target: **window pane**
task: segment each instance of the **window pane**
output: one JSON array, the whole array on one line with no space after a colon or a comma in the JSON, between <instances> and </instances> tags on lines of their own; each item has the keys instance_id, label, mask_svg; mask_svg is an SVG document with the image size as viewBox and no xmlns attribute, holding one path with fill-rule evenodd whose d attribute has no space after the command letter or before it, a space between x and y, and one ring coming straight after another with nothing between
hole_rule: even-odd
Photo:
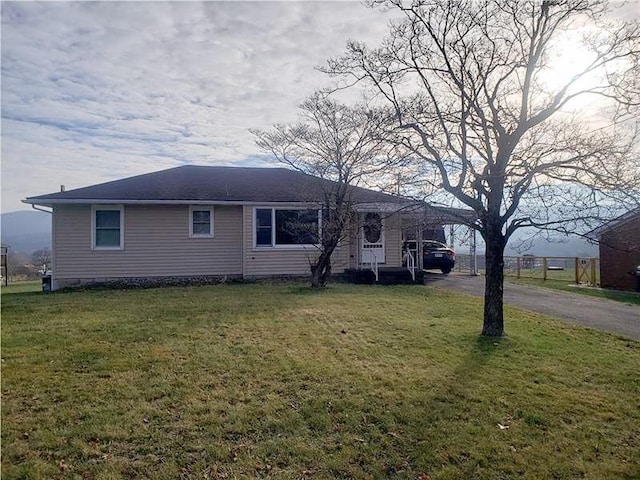
<instances>
[{"instance_id":1,"label":"window pane","mask_svg":"<svg viewBox=\"0 0 640 480\"><path fill-rule=\"evenodd\" d=\"M200 211L195 210L192 212L193 222L196 223L207 223L207 225L210 221L210 211L208 210L204 211L200 210Z\"/></svg>"},{"instance_id":2,"label":"window pane","mask_svg":"<svg viewBox=\"0 0 640 480\"><path fill-rule=\"evenodd\" d=\"M318 241L318 210L276 210L276 244L287 245L314 244Z\"/></svg>"},{"instance_id":3,"label":"window pane","mask_svg":"<svg viewBox=\"0 0 640 480\"><path fill-rule=\"evenodd\" d=\"M96 218L96 228L120 229L120 210L95 210Z\"/></svg>"},{"instance_id":4,"label":"window pane","mask_svg":"<svg viewBox=\"0 0 640 480\"><path fill-rule=\"evenodd\" d=\"M210 224L208 223L194 223L192 229L193 234L196 235L210 235L211 231L210 230Z\"/></svg>"},{"instance_id":5,"label":"window pane","mask_svg":"<svg viewBox=\"0 0 640 480\"><path fill-rule=\"evenodd\" d=\"M271 227L272 218L271 209L256 209L256 219L258 228L263 227Z\"/></svg>"},{"instance_id":6,"label":"window pane","mask_svg":"<svg viewBox=\"0 0 640 480\"><path fill-rule=\"evenodd\" d=\"M364 229L364 237L368 243L377 243L381 239L382 225L381 215L378 213L366 213L364 220L363 231Z\"/></svg>"},{"instance_id":7,"label":"window pane","mask_svg":"<svg viewBox=\"0 0 640 480\"><path fill-rule=\"evenodd\" d=\"M96 247L106 246L113 247L120 247L120 229L96 229L95 240Z\"/></svg>"},{"instance_id":8,"label":"window pane","mask_svg":"<svg viewBox=\"0 0 640 480\"><path fill-rule=\"evenodd\" d=\"M271 236L272 236L270 227L266 228L258 228L256 234L256 246L271 246Z\"/></svg>"},{"instance_id":9,"label":"window pane","mask_svg":"<svg viewBox=\"0 0 640 480\"><path fill-rule=\"evenodd\" d=\"M318 216L318 210L300 210L296 212L298 212L298 216L301 221L311 225L315 226L317 232Z\"/></svg>"}]
</instances>

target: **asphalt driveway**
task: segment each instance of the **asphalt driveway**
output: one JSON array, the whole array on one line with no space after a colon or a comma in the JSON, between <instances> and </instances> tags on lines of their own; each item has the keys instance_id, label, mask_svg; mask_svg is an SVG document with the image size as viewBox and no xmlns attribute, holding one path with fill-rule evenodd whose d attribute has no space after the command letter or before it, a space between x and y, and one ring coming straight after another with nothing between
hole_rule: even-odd
<instances>
[{"instance_id":1,"label":"asphalt driveway","mask_svg":"<svg viewBox=\"0 0 640 480\"><path fill-rule=\"evenodd\" d=\"M568 321L569 322L617 334L640 341L640 306L578 294L531 286L518 285L505 281L504 290L504 299L506 303ZM475 296L484 296L484 276L475 277L459 274L444 275L436 274L427 274L424 283L440 288L450 289L459 292Z\"/></svg>"}]
</instances>

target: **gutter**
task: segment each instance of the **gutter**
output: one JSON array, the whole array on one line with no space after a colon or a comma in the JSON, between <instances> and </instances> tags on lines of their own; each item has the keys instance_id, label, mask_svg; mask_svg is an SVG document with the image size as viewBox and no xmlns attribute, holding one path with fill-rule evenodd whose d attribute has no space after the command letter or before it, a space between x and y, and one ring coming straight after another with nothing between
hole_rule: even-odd
<instances>
[{"instance_id":1,"label":"gutter","mask_svg":"<svg viewBox=\"0 0 640 480\"><path fill-rule=\"evenodd\" d=\"M51 210L47 210L42 208L38 208L36 205L38 204L31 204L32 209L42 212L49 213L49 214L53 214L53 211ZM25 203L28 203L26 202L22 201Z\"/></svg>"}]
</instances>

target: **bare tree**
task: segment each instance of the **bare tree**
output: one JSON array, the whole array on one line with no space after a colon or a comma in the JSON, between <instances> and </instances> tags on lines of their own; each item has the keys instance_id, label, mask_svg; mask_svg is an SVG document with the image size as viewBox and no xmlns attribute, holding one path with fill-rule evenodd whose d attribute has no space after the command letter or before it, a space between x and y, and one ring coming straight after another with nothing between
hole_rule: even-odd
<instances>
[{"instance_id":1,"label":"bare tree","mask_svg":"<svg viewBox=\"0 0 640 480\"><path fill-rule=\"evenodd\" d=\"M394 108L397 124L395 139L417 158L422 175L456 203L472 208L480 219L472 225L486 241L486 274L483 335L500 337L503 333L503 252L509 238L518 228L530 226L576 231L581 225L601 217L621 200L637 202L640 197L638 158L639 53L640 43L638 20L615 23L607 17L607 2L586 0L546 1L509 0L461 1L418 0L408 5L400 0L373 2L399 11L403 19L391 25L390 34L379 47L371 49L361 43L349 42L345 56L332 60L321 70L349 81L370 86L380 98ZM555 56L580 33L584 62L568 75L549 81ZM604 102L597 119L590 119L578 102L582 97Z\"/></svg>"},{"instance_id":2,"label":"bare tree","mask_svg":"<svg viewBox=\"0 0 640 480\"><path fill-rule=\"evenodd\" d=\"M32 253L31 258L32 263L37 270L40 274L44 274L50 269L51 265L52 257L51 250L47 248L42 248L44 249L37 250Z\"/></svg>"},{"instance_id":3,"label":"bare tree","mask_svg":"<svg viewBox=\"0 0 640 480\"><path fill-rule=\"evenodd\" d=\"M381 134L391 119L387 111L369 108L364 104L348 106L329 98L323 92L317 92L300 104L300 122L293 125L276 125L269 131L252 130L259 147L272 155L279 161L298 171L320 178L324 182L314 182L315 186L322 185L321 190L309 195L310 203L317 203L322 208L322 225L318 246L317 258L311 263L312 287L325 287L331 273L331 258L339 243L348 241L348 227L352 220L354 197L354 188L366 179L381 171L390 164L392 158L397 162L399 157L391 155L393 149Z\"/></svg>"}]
</instances>

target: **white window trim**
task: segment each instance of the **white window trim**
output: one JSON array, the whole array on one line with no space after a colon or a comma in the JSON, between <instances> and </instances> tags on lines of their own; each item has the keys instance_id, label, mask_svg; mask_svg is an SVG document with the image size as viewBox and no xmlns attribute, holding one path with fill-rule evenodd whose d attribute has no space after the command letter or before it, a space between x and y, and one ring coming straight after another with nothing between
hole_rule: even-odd
<instances>
[{"instance_id":1,"label":"white window trim","mask_svg":"<svg viewBox=\"0 0 640 480\"><path fill-rule=\"evenodd\" d=\"M118 251L124 250L124 232L125 228L124 205L105 205L93 204L91 210L91 249L101 251L105 250ZM106 210L119 211L120 213L120 246L96 246L96 211Z\"/></svg>"},{"instance_id":2,"label":"white window trim","mask_svg":"<svg viewBox=\"0 0 640 480\"><path fill-rule=\"evenodd\" d=\"M210 205L209 206L189 205L189 238L214 238L214 207ZM194 234L193 229L193 211L210 211L210 228L208 234Z\"/></svg>"},{"instance_id":3,"label":"white window trim","mask_svg":"<svg viewBox=\"0 0 640 480\"><path fill-rule=\"evenodd\" d=\"M278 250L306 250L311 248L316 249L320 247L320 243L314 244L302 244L290 245L282 244L280 245L276 244L276 227L275 210L284 210L288 211L293 210L318 210L318 230L319 238L321 238L322 232L322 209L311 206L289 206L275 207L266 205L268 206L253 206L252 224L253 251ZM257 245L256 231L257 223L257 209L267 209L271 210L271 245Z\"/></svg>"}]
</instances>

